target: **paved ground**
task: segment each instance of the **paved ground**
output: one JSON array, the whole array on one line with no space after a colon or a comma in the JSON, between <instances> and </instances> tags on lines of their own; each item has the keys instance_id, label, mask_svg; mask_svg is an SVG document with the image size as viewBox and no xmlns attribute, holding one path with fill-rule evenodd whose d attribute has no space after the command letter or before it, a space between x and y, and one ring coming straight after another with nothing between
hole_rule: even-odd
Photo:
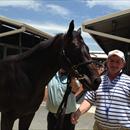
<instances>
[{"instance_id":1,"label":"paved ground","mask_svg":"<svg viewBox=\"0 0 130 130\"><path fill-rule=\"evenodd\" d=\"M47 126L46 118L47 114L47 112L46 108L44 104L43 103L37 112L34 118L30 127L30 130L46 130ZM94 115L95 107L92 107L86 114L82 115L78 122L78 124L76 126L76 130L92 130L92 128L94 121ZM18 120L17 120L14 125L13 130L18 130L17 126Z\"/></svg>"}]
</instances>

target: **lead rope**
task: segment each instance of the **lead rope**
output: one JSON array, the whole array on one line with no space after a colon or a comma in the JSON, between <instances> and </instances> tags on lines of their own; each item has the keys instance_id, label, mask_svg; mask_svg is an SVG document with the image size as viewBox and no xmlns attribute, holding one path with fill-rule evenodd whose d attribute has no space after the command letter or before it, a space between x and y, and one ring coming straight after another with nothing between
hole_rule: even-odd
<instances>
[{"instance_id":1,"label":"lead rope","mask_svg":"<svg viewBox=\"0 0 130 130\"><path fill-rule=\"evenodd\" d=\"M67 100L69 95L71 91L71 89L70 84L71 80L70 76L68 76L67 81L67 88L62 101L58 109L56 114L57 120L57 122L55 128L57 130L62 130L63 124L64 119L67 105ZM58 123L59 124L60 124L58 129L57 126L58 128Z\"/></svg>"}]
</instances>

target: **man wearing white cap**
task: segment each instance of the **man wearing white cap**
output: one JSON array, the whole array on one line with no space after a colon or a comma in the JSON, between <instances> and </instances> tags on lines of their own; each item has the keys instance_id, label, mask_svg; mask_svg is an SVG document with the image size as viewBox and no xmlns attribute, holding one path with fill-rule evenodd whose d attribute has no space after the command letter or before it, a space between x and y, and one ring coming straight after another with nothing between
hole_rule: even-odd
<instances>
[{"instance_id":1,"label":"man wearing white cap","mask_svg":"<svg viewBox=\"0 0 130 130\"><path fill-rule=\"evenodd\" d=\"M96 105L95 117L95 121L94 125L93 130L130 130L130 77L122 72L123 67L124 68L126 61L125 62L125 57L123 52L119 50L113 50L108 53L108 58L106 64L107 68L107 72L103 75L101 77L102 81L99 87L95 92L93 91L87 92L84 98L84 100L81 104L77 111L71 115L71 119L72 123L76 124L80 116L81 115L87 111L88 111L90 107L94 104Z\"/></svg>"}]
</instances>

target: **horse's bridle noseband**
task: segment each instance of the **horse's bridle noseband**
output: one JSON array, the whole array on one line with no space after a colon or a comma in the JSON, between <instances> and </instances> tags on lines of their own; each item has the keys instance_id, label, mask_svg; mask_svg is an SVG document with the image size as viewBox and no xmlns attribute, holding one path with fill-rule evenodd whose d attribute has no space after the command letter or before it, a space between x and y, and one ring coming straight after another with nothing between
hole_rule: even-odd
<instances>
[{"instance_id":1,"label":"horse's bridle noseband","mask_svg":"<svg viewBox=\"0 0 130 130\"><path fill-rule=\"evenodd\" d=\"M95 63L93 60L90 60L86 62L82 62L78 64L73 65L70 59L66 54L64 49L62 49L61 54L61 55L66 61L71 68L71 69L77 78L77 79L81 80L79 79L84 79L84 76L80 74L77 68L83 65L87 65Z\"/></svg>"}]
</instances>

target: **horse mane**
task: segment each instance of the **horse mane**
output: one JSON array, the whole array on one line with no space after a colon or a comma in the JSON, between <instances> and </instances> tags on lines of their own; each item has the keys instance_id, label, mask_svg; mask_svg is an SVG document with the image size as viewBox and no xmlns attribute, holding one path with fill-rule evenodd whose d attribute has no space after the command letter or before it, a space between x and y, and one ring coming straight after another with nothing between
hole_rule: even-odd
<instances>
[{"instance_id":1,"label":"horse mane","mask_svg":"<svg viewBox=\"0 0 130 130\"><path fill-rule=\"evenodd\" d=\"M24 52L20 54L12 55L6 56L8 57L3 60L1 61L9 61L13 60L17 61L27 58L33 53L38 50L50 48L55 42L57 38L58 38L63 34L61 33L59 34L56 35L56 36L45 41L41 41L40 43L35 45L35 46Z\"/></svg>"}]
</instances>

